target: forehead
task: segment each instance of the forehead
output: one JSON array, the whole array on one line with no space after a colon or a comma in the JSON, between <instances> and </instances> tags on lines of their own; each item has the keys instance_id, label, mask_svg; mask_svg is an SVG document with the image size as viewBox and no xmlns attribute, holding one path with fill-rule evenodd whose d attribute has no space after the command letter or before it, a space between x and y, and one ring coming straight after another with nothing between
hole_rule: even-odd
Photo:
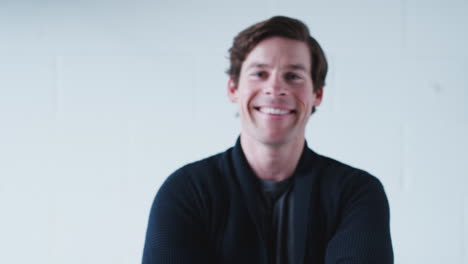
<instances>
[{"instance_id":1,"label":"forehead","mask_svg":"<svg viewBox=\"0 0 468 264\"><path fill-rule=\"evenodd\" d=\"M270 37L258 43L247 56L242 66L242 70L250 67L253 65L263 65L267 67L288 67L291 65L301 65L306 70L310 70L311 65L309 48L304 42L280 37Z\"/></svg>"}]
</instances>

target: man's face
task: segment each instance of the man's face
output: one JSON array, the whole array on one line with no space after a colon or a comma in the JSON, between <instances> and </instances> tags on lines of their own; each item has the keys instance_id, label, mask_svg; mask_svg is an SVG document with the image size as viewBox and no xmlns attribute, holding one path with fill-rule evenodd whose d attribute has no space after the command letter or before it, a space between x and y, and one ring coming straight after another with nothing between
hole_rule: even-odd
<instances>
[{"instance_id":1,"label":"man's face","mask_svg":"<svg viewBox=\"0 0 468 264\"><path fill-rule=\"evenodd\" d=\"M260 42L248 55L242 65L237 87L232 79L228 81L228 96L232 102L237 102L241 121L241 135L250 137L261 143L271 145L281 145L296 140L304 140L305 127L311 112L312 107L320 104L322 97L322 90L313 93L313 85L310 73L311 69L310 53L306 44L300 41L277 37L271 37Z\"/></svg>"}]
</instances>

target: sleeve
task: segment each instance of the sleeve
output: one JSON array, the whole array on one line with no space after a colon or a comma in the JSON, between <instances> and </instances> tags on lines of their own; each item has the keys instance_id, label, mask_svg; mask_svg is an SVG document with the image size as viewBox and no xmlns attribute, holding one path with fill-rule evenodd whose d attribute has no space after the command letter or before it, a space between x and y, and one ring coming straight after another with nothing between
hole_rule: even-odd
<instances>
[{"instance_id":1,"label":"sleeve","mask_svg":"<svg viewBox=\"0 0 468 264\"><path fill-rule=\"evenodd\" d=\"M393 264L393 252L390 232L389 219L390 215L388 201L382 185L378 179L366 173L361 173L350 178L344 186L341 198L341 214L339 224L336 232L327 245L325 264Z\"/></svg>"},{"instance_id":2,"label":"sleeve","mask_svg":"<svg viewBox=\"0 0 468 264\"><path fill-rule=\"evenodd\" d=\"M208 245L206 227L207 223L203 219L203 206L199 195L189 177L180 172L175 172L173 175L169 176L159 190L153 203L150 213L142 259L142 264L154 264L211 263L210 251Z\"/></svg>"}]
</instances>

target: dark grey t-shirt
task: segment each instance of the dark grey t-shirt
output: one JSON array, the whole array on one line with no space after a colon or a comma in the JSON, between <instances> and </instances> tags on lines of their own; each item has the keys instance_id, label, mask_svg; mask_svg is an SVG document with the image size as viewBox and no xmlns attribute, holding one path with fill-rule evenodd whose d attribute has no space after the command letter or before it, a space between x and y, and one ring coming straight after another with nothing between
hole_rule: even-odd
<instances>
[{"instance_id":1,"label":"dark grey t-shirt","mask_svg":"<svg viewBox=\"0 0 468 264\"><path fill-rule=\"evenodd\" d=\"M293 220L292 201L293 197L292 193L293 183L293 178L290 177L280 182L276 182L262 179L259 178L259 184L261 192L262 201L260 201L264 223L264 233L266 240L268 249L269 263L276 264L284 264L293 263Z\"/></svg>"}]
</instances>

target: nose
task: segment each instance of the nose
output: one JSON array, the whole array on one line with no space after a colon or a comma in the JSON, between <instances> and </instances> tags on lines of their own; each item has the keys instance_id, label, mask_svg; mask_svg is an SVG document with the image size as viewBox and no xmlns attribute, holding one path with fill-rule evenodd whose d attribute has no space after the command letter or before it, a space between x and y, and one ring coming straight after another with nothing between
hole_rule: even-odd
<instances>
[{"instance_id":1,"label":"nose","mask_svg":"<svg viewBox=\"0 0 468 264\"><path fill-rule=\"evenodd\" d=\"M264 93L268 95L279 96L285 96L287 93L287 89L286 85L279 74L275 73L271 74L269 79L265 86Z\"/></svg>"}]
</instances>

